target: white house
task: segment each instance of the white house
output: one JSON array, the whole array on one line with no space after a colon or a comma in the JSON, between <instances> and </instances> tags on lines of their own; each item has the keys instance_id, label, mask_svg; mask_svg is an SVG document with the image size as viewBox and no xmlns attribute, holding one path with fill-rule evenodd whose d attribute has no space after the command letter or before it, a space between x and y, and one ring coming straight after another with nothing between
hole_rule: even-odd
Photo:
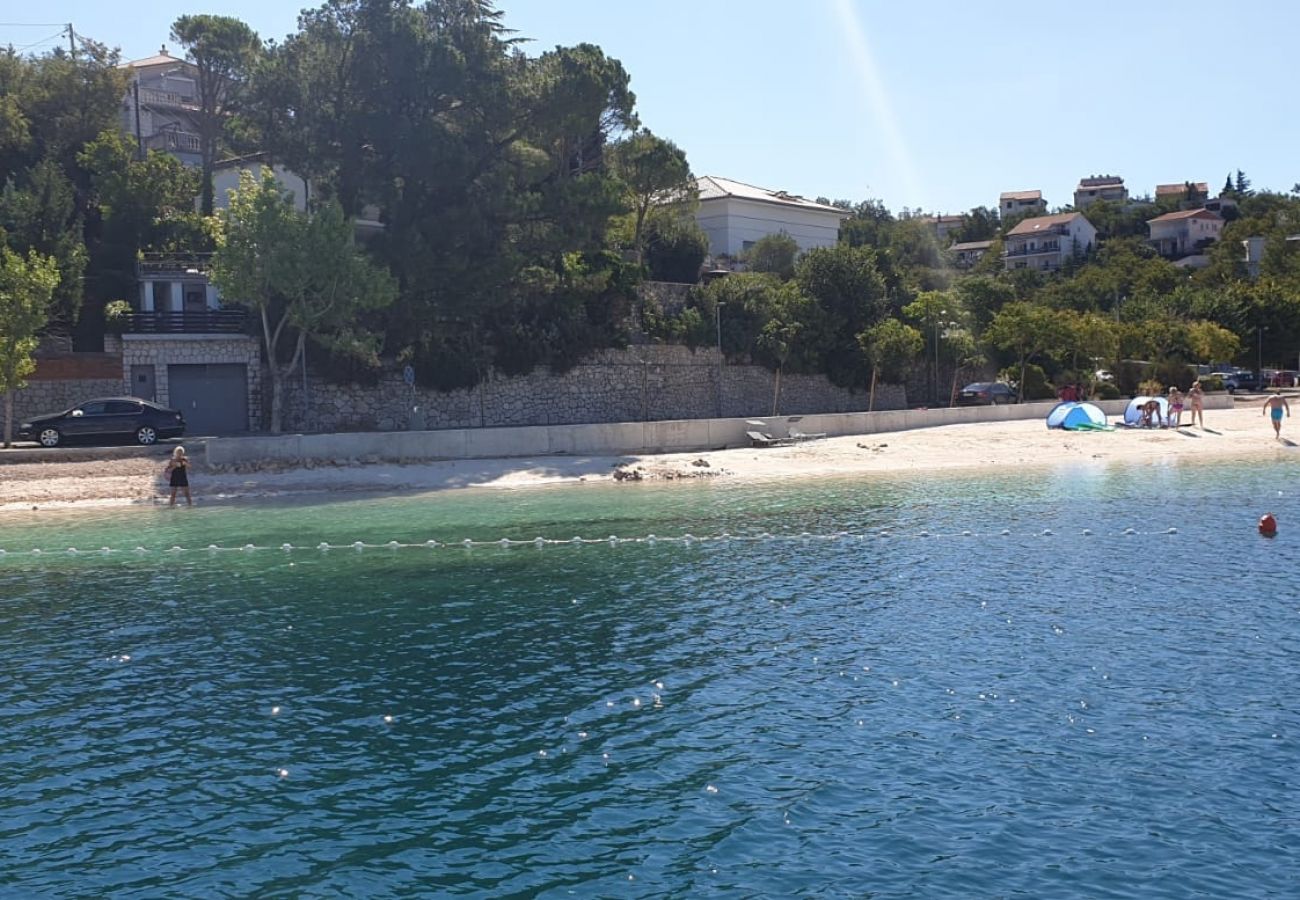
<instances>
[{"instance_id":1,"label":"white house","mask_svg":"<svg viewBox=\"0 0 1300 900\"><path fill-rule=\"evenodd\" d=\"M214 191L214 208L221 209L228 207L230 192L238 188L242 171L249 171L255 180L260 180L267 163L266 155L260 153L219 161L215 164L213 177ZM307 209L312 199L311 186L304 178L278 163L271 162L271 172L284 190L292 196L294 207L301 212ZM368 204L353 221L356 238L362 239L384 228L378 207Z\"/></svg>"},{"instance_id":2,"label":"white house","mask_svg":"<svg viewBox=\"0 0 1300 900\"><path fill-rule=\"evenodd\" d=\"M1121 203L1127 203L1129 194L1122 177L1109 175L1081 178L1074 192L1074 205L1076 209L1082 209L1099 200Z\"/></svg>"},{"instance_id":3,"label":"white house","mask_svg":"<svg viewBox=\"0 0 1300 900\"><path fill-rule=\"evenodd\" d=\"M1006 270L1023 269L1050 271L1058 270L1066 260L1085 254L1096 243L1096 229L1081 213L1071 212L1026 219L1017 224L1005 237L1003 258Z\"/></svg>"},{"instance_id":4,"label":"white house","mask_svg":"<svg viewBox=\"0 0 1300 900\"><path fill-rule=\"evenodd\" d=\"M1028 212L1038 214L1046 212L1047 203L1038 189L1030 191L1012 191L1000 193L999 210L1001 217L1004 221L1010 217Z\"/></svg>"},{"instance_id":5,"label":"white house","mask_svg":"<svg viewBox=\"0 0 1300 900\"><path fill-rule=\"evenodd\" d=\"M1195 209L1170 213L1148 220L1149 241L1161 256L1175 260L1200 254L1211 244L1219 240L1225 220L1218 213L1204 209Z\"/></svg>"},{"instance_id":6,"label":"white house","mask_svg":"<svg viewBox=\"0 0 1300 900\"><path fill-rule=\"evenodd\" d=\"M715 176L704 176L697 179L699 206L695 214L698 223L709 238L711 256L740 256L762 237L784 233L794 239L802 251L835 245L838 241L840 223L853 215L849 211L812 201L782 190L770 190Z\"/></svg>"},{"instance_id":7,"label":"white house","mask_svg":"<svg viewBox=\"0 0 1300 900\"><path fill-rule=\"evenodd\" d=\"M186 164L196 166L201 163L199 136L196 120L199 111L198 70L194 63L170 55L164 45L157 55L120 64L120 68L129 71L130 83L122 102L120 123L123 130L134 138L141 150L156 150L172 154Z\"/></svg>"}]
</instances>

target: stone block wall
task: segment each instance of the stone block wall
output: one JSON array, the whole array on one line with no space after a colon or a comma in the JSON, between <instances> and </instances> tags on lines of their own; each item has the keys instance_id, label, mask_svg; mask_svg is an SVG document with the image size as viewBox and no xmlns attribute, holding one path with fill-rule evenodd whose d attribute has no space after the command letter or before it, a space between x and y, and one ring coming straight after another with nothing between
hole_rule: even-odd
<instances>
[{"instance_id":1,"label":"stone block wall","mask_svg":"<svg viewBox=\"0 0 1300 900\"><path fill-rule=\"evenodd\" d=\"M61 412L93 398L112 396L121 396L124 392L123 380L120 376L116 378L77 378L39 379L32 377L28 379L28 387L14 393L14 408L15 428L22 419L41 414Z\"/></svg>"},{"instance_id":2,"label":"stone block wall","mask_svg":"<svg viewBox=\"0 0 1300 900\"><path fill-rule=\"evenodd\" d=\"M774 373L756 366L719 365L716 349L691 350L682 346L649 345L596 353L567 373L555 374L543 369L517 378L493 377L472 389L445 392L404 385L397 369L386 371L376 386L340 385L309 377L305 395L299 378L285 384L285 431L307 432L374 431L623 422L766 416L773 415ZM867 392L838 388L821 376L787 375L782 377L778 414L791 415L864 411L867 407ZM876 410L905 409L906 397L901 385L882 385L877 387Z\"/></svg>"}]
</instances>

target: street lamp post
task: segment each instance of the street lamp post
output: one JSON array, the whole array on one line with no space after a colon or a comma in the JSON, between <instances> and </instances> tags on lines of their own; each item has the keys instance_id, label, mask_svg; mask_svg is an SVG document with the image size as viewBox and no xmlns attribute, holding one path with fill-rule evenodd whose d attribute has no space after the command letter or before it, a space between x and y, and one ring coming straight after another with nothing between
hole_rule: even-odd
<instances>
[{"instance_id":1,"label":"street lamp post","mask_svg":"<svg viewBox=\"0 0 1300 900\"><path fill-rule=\"evenodd\" d=\"M721 310L725 303L719 301L715 307L715 321L718 357L717 413L718 418L723 418L723 372L724 358L722 353Z\"/></svg>"},{"instance_id":2,"label":"street lamp post","mask_svg":"<svg viewBox=\"0 0 1300 900\"><path fill-rule=\"evenodd\" d=\"M1257 329L1258 342L1257 355L1257 365L1256 378L1261 380L1263 371L1262 362L1262 334L1268 329L1264 326L1259 326Z\"/></svg>"}]
</instances>

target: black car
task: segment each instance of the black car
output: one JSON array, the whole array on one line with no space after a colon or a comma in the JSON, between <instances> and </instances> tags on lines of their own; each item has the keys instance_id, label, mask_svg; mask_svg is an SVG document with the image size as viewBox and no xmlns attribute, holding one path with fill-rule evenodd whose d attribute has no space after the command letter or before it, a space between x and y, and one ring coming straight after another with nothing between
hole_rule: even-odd
<instances>
[{"instance_id":1,"label":"black car","mask_svg":"<svg viewBox=\"0 0 1300 900\"><path fill-rule=\"evenodd\" d=\"M34 417L21 423L17 432L18 439L34 440L49 449L77 439L92 443L114 438L129 438L142 445L152 445L159 439L182 436L186 427L181 413L152 402L132 397L116 397L90 400L64 412Z\"/></svg>"},{"instance_id":2,"label":"black car","mask_svg":"<svg viewBox=\"0 0 1300 900\"><path fill-rule=\"evenodd\" d=\"M956 404L960 406L969 405L992 405L1013 404L1017 402L1016 392L1007 384L999 382L978 382L966 385L957 395Z\"/></svg>"}]
</instances>

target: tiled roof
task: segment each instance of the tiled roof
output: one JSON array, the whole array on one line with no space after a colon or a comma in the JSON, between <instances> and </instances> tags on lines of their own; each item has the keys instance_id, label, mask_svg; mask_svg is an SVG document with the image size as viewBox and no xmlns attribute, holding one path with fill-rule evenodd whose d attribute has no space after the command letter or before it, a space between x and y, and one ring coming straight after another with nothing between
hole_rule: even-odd
<instances>
[{"instance_id":1,"label":"tiled roof","mask_svg":"<svg viewBox=\"0 0 1300 900\"><path fill-rule=\"evenodd\" d=\"M1168 213L1147 221L1148 224L1163 222L1183 220L1194 218L1203 218L1222 221L1222 217L1213 211L1202 209L1195 209Z\"/></svg>"},{"instance_id":2,"label":"tiled roof","mask_svg":"<svg viewBox=\"0 0 1300 900\"><path fill-rule=\"evenodd\" d=\"M1050 229L1056 226L1069 224L1077 218L1083 218L1082 214L1077 212L1071 212L1026 219L1017 224L1012 230L1008 232L1008 236L1027 235Z\"/></svg>"},{"instance_id":3,"label":"tiled roof","mask_svg":"<svg viewBox=\"0 0 1300 900\"><path fill-rule=\"evenodd\" d=\"M187 66L193 66L193 64L182 58L175 57L169 54L165 45L160 48L159 54L149 57L137 60L128 61L120 64L118 68L146 68L163 65L172 65L179 64Z\"/></svg>"},{"instance_id":4,"label":"tiled roof","mask_svg":"<svg viewBox=\"0 0 1300 900\"><path fill-rule=\"evenodd\" d=\"M951 245L948 249L954 251L982 250L986 250L990 248L993 242L987 240L985 241L959 242Z\"/></svg>"},{"instance_id":5,"label":"tiled roof","mask_svg":"<svg viewBox=\"0 0 1300 900\"><path fill-rule=\"evenodd\" d=\"M1001 193L1000 200L1004 201L1009 200L1017 200L1021 201L1030 200L1042 200L1042 195L1040 190L1035 190L1031 191L1011 191Z\"/></svg>"},{"instance_id":6,"label":"tiled roof","mask_svg":"<svg viewBox=\"0 0 1300 900\"><path fill-rule=\"evenodd\" d=\"M1083 189L1109 187L1122 187L1124 183L1122 177L1106 175L1107 176L1092 176L1085 178L1081 178L1077 189Z\"/></svg>"},{"instance_id":7,"label":"tiled roof","mask_svg":"<svg viewBox=\"0 0 1300 900\"><path fill-rule=\"evenodd\" d=\"M845 218L853 216L851 211L815 202L783 190L771 190L716 176L703 176L696 179L700 201L730 197L778 204L816 211L835 213Z\"/></svg>"}]
</instances>

